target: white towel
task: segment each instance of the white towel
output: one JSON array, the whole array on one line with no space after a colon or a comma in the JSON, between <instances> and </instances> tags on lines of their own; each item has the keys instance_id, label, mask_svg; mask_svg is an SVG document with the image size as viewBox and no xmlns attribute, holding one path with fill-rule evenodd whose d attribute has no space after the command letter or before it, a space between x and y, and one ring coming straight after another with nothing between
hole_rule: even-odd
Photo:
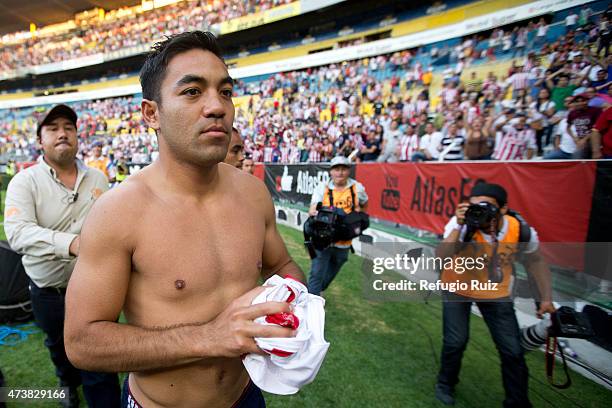
<instances>
[{"instance_id":1,"label":"white towel","mask_svg":"<svg viewBox=\"0 0 612 408\"><path fill-rule=\"evenodd\" d=\"M284 395L295 394L303 386L313 381L319 370L330 344L324 340L324 325L325 315L323 298L308 293L306 287L296 280L275 275L263 283L267 288L253 300L252 304L257 304L269 301L288 302L293 306L293 312L266 316L255 319L255 323L266 324L276 324L297 329L296 337L290 338L255 338L257 345L269 354L264 356L256 354L249 354L243 359L243 363L247 370L253 382L262 390L275 394Z\"/></svg>"}]
</instances>

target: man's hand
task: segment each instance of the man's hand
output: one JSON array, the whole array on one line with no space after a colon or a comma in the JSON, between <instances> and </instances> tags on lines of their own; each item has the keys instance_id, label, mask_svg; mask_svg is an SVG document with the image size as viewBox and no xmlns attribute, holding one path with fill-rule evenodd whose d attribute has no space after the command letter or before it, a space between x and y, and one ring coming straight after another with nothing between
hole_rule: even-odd
<instances>
[{"instance_id":1,"label":"man's hand","mask_svg":"<svg viewBox=\"0 0 612 408\"><path fill-rule=\"evenodd\" d=\"M317 212L317 204L313 204L309 207L308 214L310 216L316 216Z\"/></svg>"},{"instance_id":2,"label":"man's hand","mask_svg":"<svg viewBox=\"0 0 612 408\"><path fill-rule=\"evenodd\" d=\"M577 140L575 140L577 149L580 150L585 148L588 140L589 140L588 137L585 137L581 138L577 138Z\"/></svg>"},{"instance_id":3,"label":"man's hand","mask_svg":"<svg viewBox=\"0 0 612 408\"><path fill-rule=\"evenodd\" d=\"M465 215L470 204L468 203L459 203L457 207L455 214L457 221L458 225L464 225L465 223Z\"/></svg>"},{"instance_id":4,"label":"man's hand","mask_svg":"<svg viewBox=\"0 0 612 408\"><path fill-rule=\"evenodd\" d=\"M253 319L271 314L291 312L290 305L285 302L267 302L255 305L251 305L252 300L263 291L265 287L257 287L235 300L220 314L211 322L205 325L206 332L211 339L215 350L211 353L205 353L223 357L237 357L249 353L266 354L255 344L254 337L295 337L295 330L274 325L266 325L255 323Z\"/></svg>"},{"instance_id":5,"label":"man's hand","mask_svg":"<svg viewBox=\"0 0 612 408\"><path fill-rule=\"evenodd\" d=\"M80 243L80 236L76 236L78 237L74 238L69 247L69 251L70 255L77 256L79 255Z\"/></svg>"},{"instance_id":6,"label":"man's hand","mask_svg":"<svg viewBox=\"0 0 612 408\"><path fill-rule=\"evenodd\" d=\"M556 310L552 302L550 301L542 301L540 304L539 308L536 313L537 317L541 319L542 319L544 314L547 313L551 313L551 314Z\"/></svg>"}]
</instances>

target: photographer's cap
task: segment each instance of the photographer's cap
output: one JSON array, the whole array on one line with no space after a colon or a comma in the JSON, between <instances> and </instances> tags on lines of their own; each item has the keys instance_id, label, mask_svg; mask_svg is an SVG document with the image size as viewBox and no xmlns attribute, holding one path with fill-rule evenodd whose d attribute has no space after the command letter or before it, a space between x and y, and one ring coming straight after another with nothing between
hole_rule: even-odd
<instances>
[{"instance_id":1,"label":"photographer's cap","mask_svg":"<svg viewBox=\"0 0 612 408\"><path fill-rule=\"evenodd\" d=\"M55 119L59 117L63 117L69 119L77 128L77 115L75 111L67 105L63 104L60 104L53 107L42 116L41 117L38 123L37 130L37 136L41 137L40 136L42 127L46 125Z\"/></svg>"},{"instance_id":2,"label":"photographer's cap","mask_svg":"<svg viewBox=\"0 0 612 408\"><path fill-rule=\"evenodd\" d=\"M343 156L336 156L331 160L330 165L330 169L335 167L338 166L343 166L348 167L352 166L350 161L347 157Z\"/></svg>"},{"instance_id":3,"label":"photographer's cap","mask_svg":"<svg viewBox=\"0 0 612 408\"><path fill-rule=\"evenodd\" d=\"M471 190L470 197L483 196L494 198L501 208L507 203L507 193L505 189L501 186L497 184L487 183L482 182L475 185Z\"/></svg>"}]
</instances>

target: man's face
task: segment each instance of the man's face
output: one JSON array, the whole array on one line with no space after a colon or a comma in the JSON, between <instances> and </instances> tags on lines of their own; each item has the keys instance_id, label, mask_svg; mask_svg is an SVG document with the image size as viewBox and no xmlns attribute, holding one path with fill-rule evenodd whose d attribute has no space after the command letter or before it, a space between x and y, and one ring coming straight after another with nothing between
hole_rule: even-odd
<instances>
[{"instance_id":1,"label":"man's face","mask_svg":"<svg viewBox=\"0 0 612 408\"><path fill-rule=\"evenodd\" d=\"M226 156L224 162L242 170L244 158L244 147L243 142L238 132L232 131L232 134L228 151Z\"/></svg>"},{"instance_id":2,"label":"man's face","mask_svg":"<svg viewBox=\"0 0 612 408\"><path fill-rule=\"evenodd\" d=\"M497 200L491 197L487 196L474 196L469 199L470 204L478 204L484 202L491 204L499 209L499 214L504 215L507 213L507 206L502 207L500 208ZM490 229L490 224L482 225L482 231L486 231ZM501 216L498 219L501 224Z\"/></svg>"},{"instance_id":3,"label":"man's face","mask_svg":"<svg viewBox=\"0 0 612 408\"><path fill-rule=\"evenodd\" d=\"M102 147L100 146L95 146L93 150L94 155L97 159L98 158L101 156L102 152Z\"/></svg>"},{"instance_id":4,"label":"man's face","mask_svg":"<svg viewBox=\"0 0 612 408\"><path fill-rule=\"evenodd\" d=\"M587 103L586 99L582 98L576 98L574 104L574 108L578 110L586 109Z\"/></svg>"},{"instance_id":5,"label":"man's face","mask_svg":"<svg viewBox=\"0 0 612 408\"><path fill-rule=\"evenodd\" d=\"M526 122L526 118L524 117L520 117L515 125L514 125L516 129L521 130L525 127Z\"/></svg>"},{"instance_id":6,"label":"man's face","mask_svg":"<svg viewBox=\"0 0 612 408\"><path fill-rule=\"evenodd\" d=\"M78 150L77 131L76 126L68 119L63 117L59 117L46 124L41 129L40 141L45 157L52 162L61 165L68 165L74 161Z\"/></svg>"},{"instance_id":7,"label":"man's face","mask_svg":"<svg viewBox=\"0 0 612 408\"><path fill-rule=\"evenodd\" d=\"M339 165L334 167L330 170L330 174L335 185L345 185L348 180L350 172L350 168L346 166Z\"/></svg>"},{"instance_id":8,"label":"man's face","mask_svg":"<svg viewBox=\"0 0 612 408\"><path fill-rule=\"evenodd\" d=\"M173 57L167 66L166 75L161 84L161 102L157 103L153 101L143 100L142 104L143 116L149 126L157 130L160 136L160 141L165 142L170 154L178 161L200 166L210 166L223 161L227 153L235 111L232 99L232 82L224 63L211 52L198 49L193 49Z\"/></svg>"},{"instance_id":9,"label":"man's face","mask_svg":"<svg viewBox=\"0 0 612 408\"><path fill-rule=\"evenodd\" d=\"M602 69L597 72L597 79L598 81L602 81L606 79L606 72Z\"/></svg>"},{"instance_id":10,"label":"man's face","mask_svg":"<svg viewBox=\"0 0 612 408\"><path fill-rule=\"evenodd\" d=\"M254 172L254 163L252 159L244 159L242 166L242 170L243 170L249 173L249 174L253 174Z\"/></svg>"},{"instance_id":11,"label":"man's face","mask_svg":"<svg viewBox=\"0 0 612 408\"><path fill-rule=\"evenodd\" d=\"M560 77L558 83L559 87L567 87L567 86L569 82L567 77Z\"/></svg>"}]
</instances>

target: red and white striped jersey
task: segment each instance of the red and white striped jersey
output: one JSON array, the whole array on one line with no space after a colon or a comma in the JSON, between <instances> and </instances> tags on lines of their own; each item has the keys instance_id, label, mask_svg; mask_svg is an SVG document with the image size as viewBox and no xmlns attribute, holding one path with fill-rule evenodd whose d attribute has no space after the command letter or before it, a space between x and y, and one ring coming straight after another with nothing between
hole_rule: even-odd
<instances>
[{"instance_id":1,"label":"red and white striped jersey","mask_svg":"<svg viewBox=\"0 0 612 408\"><path fill-rule=\"evenodd\" d=\"M273 158L273 153L274 149L270 146L265 146L263 152L263 161L267 163L272 162Z\"/></svg>"},{"instance_id":2,"label":"red and white striped jersey","mask_svg":"<svg viewBox=\"0 0 612 408\"><path fill-rule=\"evenodd\" d=\"M300 152L297 146L291 146L290 148L289 159L289 163L293 164L301 162L300 161Z\"/></svg>"},{"instance_id":3,"label":"red and white striped jersey","mask_svg":"<svg viewBox=\"0 0 612 408\"><path fill-rule=\"evenodd\" d=\"M281 163L285 164L288 163L289 163L289 158L290 148L288 147L280 147L281 158Z\"/></svg>"},{"instance_id":4,"label":"red and white striped jersey","mask_svg":"<svg viewBox=\"0 0 612 408\"><path fill-rule=\"evenodd\" d=\"M399 144L400 152L400 161L411 161L412 155L418 151L418 135L414 134L410 136L404 134L401 139Z\"/></svg>"},{"instance_id":5,"label":"red and white striped jersey","mask_svg":"<svg viewBox=\"0 0 612 408\"><path fill-rule=\"evenodd\" d=\"M254 162L262 162L263 157L263 153L261 149L254 149L252 153L252 157Z\"/></svg>"},{"instance_id":6,"label":"red and white striped jersey","mask_svg":"<svg viewBox=\"0 0 612 408\"><path fill-rule=\"evenodd\" d=\"M429 111L429 101L427 100L417 100L416 105L416 110L418 114L423 113L423 112L428 113Z\"/></svg>"},{"instance_id":7,"label":"red and white striped jersey","mask_svg":"<svg viewBox=\"0 0 612 408\"><path fill-rule=\"evenodd\" d=\"M507 85L511 85L514 91L515 90L524 89L528 87L529 85L529 73L525 72L517 72L507 79Z\"/></svg>"},{"instance_id":8,"label":"red and white striped jersey","mask_svg":"<svg viewBox=\"0 0 612 408\"><path fill-rule=\"evenodd\" d=\"M505 125L502 129L502 133L498 143L492 156L494 159L503 161L510 160L523 160L528 149L537 149L534 130L528 128L524 128L521 130L517 130L513 125Z\"/></svg>"},{"instance_id":9,"label":"red and white striped jersey","mask_svg":"<svg viewBox=\"0 0 612 408\"><path fill-rule=\"evenodd\" d=\"M320 162L321 160L321 155L320 150L316 149L316 144L310 149L308 157L308 162L315 163Z\"/></svg>"}]
</instances>

